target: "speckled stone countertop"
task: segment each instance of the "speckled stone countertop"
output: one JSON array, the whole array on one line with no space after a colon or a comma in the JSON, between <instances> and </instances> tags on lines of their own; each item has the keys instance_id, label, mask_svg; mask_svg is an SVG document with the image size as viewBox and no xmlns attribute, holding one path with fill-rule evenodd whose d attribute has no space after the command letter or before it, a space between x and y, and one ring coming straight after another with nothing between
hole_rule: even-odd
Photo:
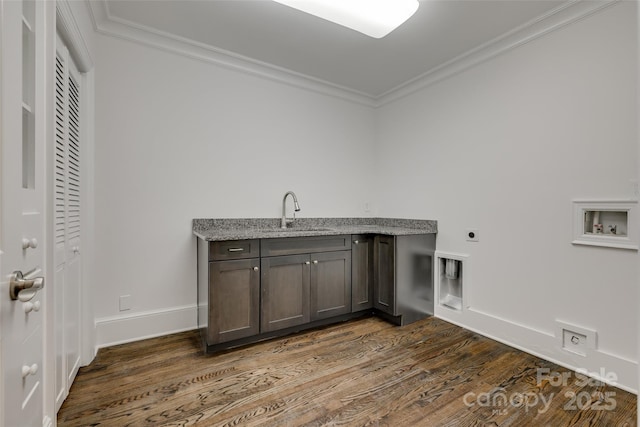
<instances>
[{"instance_id":1,"label":"speckled stone countertop","mask_svg":"<svg viewBox=\"0 0 640 427\"><path fill-rule=\"evenodd\" d=\"M297 218L286 230L280 229L280 218L251 218L247 219L193 219L193 232L197 237L207 241L219 241L253 239L292 237L356 234L407 235L418 234L430 234L437 233L437 221L429 220L378 218Z\"/></svg>"}]
</instances>

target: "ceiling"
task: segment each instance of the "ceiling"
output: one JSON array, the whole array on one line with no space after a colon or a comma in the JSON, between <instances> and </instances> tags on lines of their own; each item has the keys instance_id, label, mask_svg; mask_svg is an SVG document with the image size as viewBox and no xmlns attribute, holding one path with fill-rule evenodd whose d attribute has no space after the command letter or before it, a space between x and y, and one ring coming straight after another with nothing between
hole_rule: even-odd
<instances>
[{"instance_id":1,"label":"ceiling","mask_svg":"<svg viewBox=\"0 0 640 427\"><path fill-rule=\"evenodd\" d=\"M523 27L567 3L566 1L538 0L421 0L419 9L406 23L382 39L374 39L357 32L268 0L103 0L106 13L110 19L137 29L207 47L223 54L311 78L373 98L378 98L450 61L519 27Z\"/></svg>"}]
</instances>

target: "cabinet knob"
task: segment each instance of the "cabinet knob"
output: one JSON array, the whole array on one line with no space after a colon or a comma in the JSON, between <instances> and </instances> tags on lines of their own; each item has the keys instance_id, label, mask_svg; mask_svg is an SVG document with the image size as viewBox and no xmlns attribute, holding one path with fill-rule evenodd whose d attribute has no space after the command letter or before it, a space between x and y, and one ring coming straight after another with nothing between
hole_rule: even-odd
<instances>
[{"instance_id":1,"label":"cabinet knob","mask_svg":"<svg viewBox=\"0 0 640 427\"><path fill-rule=\"evenodd\" d=\"M257 267L258 266L254 267L253 268L254 271L258 271L260 269Z\"/></svg>"},{"instance_id":2,"label":"cabinet knob","mask_svg":"<svg viewBox=\"0 0 640 427\"><path fill-rule=\"evenodd\" d=\"M36 364L30 365L32 366L24 365L22 367L22 377L25 378L30 375L35 375L38 371L38 365Z\"/></svg>"},{"instance_id":3,"label":"cabinet knob","mask_svg":"<svg viewBox=\"0 0 640 427\"><path fill-rule=\"evenodd\" d=\"M33 248L33 249L37 248L38 244L38 242L36 238L29 239L25 238L23 238L22 241L22 249L25 250L29 248Z\"/></svg>"},{"instance_id":4,"label":"cabinet knob","mask_svg":"<svg viewBox=\"0 0 640 427\"><path fill-rule=\"evenodd\" d=\"M310 263L311 262L307 261L306 260L305 265L310 265Z\"/></svg>"},{"instance_id":5,"label":"cabinet knob","mask_svg":"<svg viewBox=\"0 0 640 427\"><path fill-rule=\"evenodd\" d=\"M318 264L318 260L313 260L313 264Z\"/></svg>"},{"instance_id":6,"label":"cabinet knob","mask_svg":"<svg viewBox=\"0 0 640 427\"><path fill-rule=\"evenodd\" d=\"M23 309L25 313L29 313L33 311L37 312L39 311L41 307L41 302L39 301L33 302L28 301L28 302L23 303Z\"/></svg>"},{"instance_id":7,"label":"cabinet knob","mask_svg":"<svg viewBox=\"0 0 640 427\"><path fill-rule=\"evenodd\" d=\"M354 240L353 243L357 245L358 243L359 245L359 240Z\"/></svg>"}]
</instances>

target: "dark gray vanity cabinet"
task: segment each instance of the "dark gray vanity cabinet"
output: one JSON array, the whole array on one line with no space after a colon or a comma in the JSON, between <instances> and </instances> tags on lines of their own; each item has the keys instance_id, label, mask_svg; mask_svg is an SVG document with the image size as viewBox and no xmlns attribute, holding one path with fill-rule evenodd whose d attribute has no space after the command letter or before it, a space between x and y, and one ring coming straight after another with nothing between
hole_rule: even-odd
<instances>
[{"instance_id":1,"label":"dark gray vanity cabinet","mask_svg":"<svg viewBox=\"0 0 640 427\"><path fill-rule=\"evenodd\" d=\"M206 241L198 238L198 325L207 352L225 349L365 315L377 314L396 324L406 324L433 313L433 256L435 248L435 235L350 235L346 234L229 241Z\"/></svg>"},{"instance_id":2,"label":"dark gray vanity cabinet","mask_svg":"<svg viewBox=\"0 0 640 427\"><path fill-rule=\"evenodd\" d=\"M200 241L198 246L199 258L202 262L198 271L198 326L207 345L213 345L252 336L259 333L260 275L259 240L247 240L232 242L210 242Z\"/></svg>"},{"instance_id":3,"label":"dark gray vanity cabinet","mask_svg":"<svg viewBox=\"0 0 640 427\"><path fill-rule=\"evenodd\" d=\"M374 238L369 235L352 235L352 253L352 312L356 312L373 308L374 272Z\"/></svg>"}]
</instances>

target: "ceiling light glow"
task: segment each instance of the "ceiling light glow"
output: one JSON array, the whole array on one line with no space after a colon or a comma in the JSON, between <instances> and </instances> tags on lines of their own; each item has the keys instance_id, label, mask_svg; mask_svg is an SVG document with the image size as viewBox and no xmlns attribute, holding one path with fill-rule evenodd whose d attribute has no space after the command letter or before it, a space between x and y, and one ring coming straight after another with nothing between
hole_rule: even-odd
<instances>
[{"instance_id":1,"label":"ceiling light glow","mask_svg":"<svg viewBox=\"0 0 640 427\"><path fill-rule=\"evenodd\" d=\"M418 8L419 4L418 0L273 0L279 3L313 15L360 32L374 38L382 38L398 27L413 15Z\"/></svg>"}]
</instances>

